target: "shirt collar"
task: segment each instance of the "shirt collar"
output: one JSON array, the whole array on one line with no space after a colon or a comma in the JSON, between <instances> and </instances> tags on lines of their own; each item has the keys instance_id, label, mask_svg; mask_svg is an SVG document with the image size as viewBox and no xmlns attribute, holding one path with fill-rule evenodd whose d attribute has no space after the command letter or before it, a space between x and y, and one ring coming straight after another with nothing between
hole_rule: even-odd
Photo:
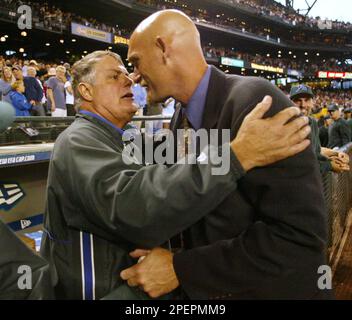
<instances>
[{"instance_id":1,"label":"shirt collar","mask_svg":"<svg viewBox=\"0 0 352 320\"><path fill-rule=\"evenodd\" d=\"M194 129L197 130L201 128L206 99L210 78L211 72L211 68L212 67L208 66L206 71L197 88L194 92L185 110L187 118L191 124Z\"/></svg>"},{"instance_id":2,"label":"shirt collar","mask_svg":"<svg viewBox=\"0 0 352 320\"><path fill-rule=\"evenodd\" d=\"M79 113L82 114L90 116L99 120L107 124L111 127L117 131L122 135L124 134L124 130L120 128L119 128L111 122L99 115L95 113L85 110L80 110Z\"/></svg>"}]
</instances>

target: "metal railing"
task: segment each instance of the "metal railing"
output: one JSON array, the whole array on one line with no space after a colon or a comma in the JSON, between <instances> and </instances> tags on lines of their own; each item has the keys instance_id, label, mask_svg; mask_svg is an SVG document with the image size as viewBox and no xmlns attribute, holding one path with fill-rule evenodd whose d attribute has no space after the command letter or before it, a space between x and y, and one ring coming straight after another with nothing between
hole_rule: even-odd
<instances>
[{"instance_id":1,"label":"metal railing","mask_svg":"<svg viewBox=\"0 0 352 320\"><path fill-rule=\"evenodd\" d=\"M330 172L324 175L323 178L324 195L328 213L329 239L329 251L330 259L333 259L337 248L338 248L347 224L347 220L352 206L352 171L341 173L338 174ZM350 166L352 166L352 143L350 143L338 150L348 154L350 158Z\"/></svg>"}]
</instances>

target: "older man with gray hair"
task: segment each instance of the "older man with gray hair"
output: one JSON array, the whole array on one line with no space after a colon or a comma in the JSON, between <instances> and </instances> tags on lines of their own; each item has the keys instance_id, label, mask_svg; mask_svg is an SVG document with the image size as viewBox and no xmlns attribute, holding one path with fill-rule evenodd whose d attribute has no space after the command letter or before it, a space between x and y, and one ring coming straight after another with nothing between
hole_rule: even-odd
<instances>
[{"instance_id":1,"label":"older man with gray hair","mask_svg":"<svg viewBox=\"0 0 352 320\"><path fill-rule=\"evenodd\" d=\"M221 151L223 156L228 156L231 163L230 170L222 175L212 175L213 169L219 166L210 161L205 163L163 165L155 164L146 166L135 162L131 154L127 163L122 155L126 144L123 138L124 129L137 110L131 88L133 82L118 55L108 51L96 51L86 56L75 64L72 71L74 93L79 112L73 124L60 135L55 144L49 169L45 223L45 233L42 245L42 255L51 263L56 297L60 299L100 299L124 284L119 274L125 268L134 264L129 252L139 246L151 248L165 244L168 239L196 222L222 202L225 197L236 189L238 180L254 167L263 166L301 151L308 146L306 125L307 119L297 118L287 125L288 120L299 114L298 108L289 108L272 118L262 119L271 104L270 96L260 103L249 115L233 141L218 148L207 146L209 158ZM265 121L268 128L264 133L261 129ZM290 146L285 141L291 141Z\"/></svg>"},{"instance_id":2,"label":"older man with gray hair","mask_svg":"<svg viewBox=\"0 0 352 320\"><path fill-rule=\"evenodd\" d=\"M66 117L67 115L66 103L65 90L65 84L67 80L65 75L66 71L66 68L62 66L56 66L56 76L50 77L47 81L47 86L48 106L51 111L52 117Z\"/></svg>"}]
</instances>

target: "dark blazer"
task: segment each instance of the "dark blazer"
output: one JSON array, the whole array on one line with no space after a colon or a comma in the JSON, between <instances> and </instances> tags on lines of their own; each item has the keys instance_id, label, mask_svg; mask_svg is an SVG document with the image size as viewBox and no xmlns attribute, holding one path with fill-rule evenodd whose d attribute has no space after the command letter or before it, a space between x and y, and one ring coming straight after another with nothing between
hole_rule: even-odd
<instances>
[{"instance_id":1,"label":"dark blazer","mask_svg":"<svg viewBox=\"0 0 352 320\"><path fill-rule=\"evenodd\" d=\"M251 170L240 180L238 189L229 196L212 212L184 233L185 251L174 255L174 267L181 285L191 299L304 299L326 298L331 296L331 292L319 289L317 283L320 276L318 272L319 265L326 265L327 218L318 166L312 148L307 148L304 152L269 166ZM273 96L273 105L266 116L270 116L293 104L280 90L265 80L257 77L243 77L225 74L212 66L211 75L202 124L203 128L231 129L231 140L235 137L245 116L267 95ZM170 125L173 131L180 127L180 108L177 109Z\"/></svg>"},{"instance_id":2,"label":"dark blazer","mask_svg":"<svg viewBox=\"0 0 352 320\"><path fill-rule=\"evenodd\" d=\"M38 82L36 78L32 77L24 77L23 81L24 81L25 88L25 92L24 94L29 102L32 100L36 101L37 102L41 102L41 101L43 97L43 90Z\"/></svg>"}]
</instances>

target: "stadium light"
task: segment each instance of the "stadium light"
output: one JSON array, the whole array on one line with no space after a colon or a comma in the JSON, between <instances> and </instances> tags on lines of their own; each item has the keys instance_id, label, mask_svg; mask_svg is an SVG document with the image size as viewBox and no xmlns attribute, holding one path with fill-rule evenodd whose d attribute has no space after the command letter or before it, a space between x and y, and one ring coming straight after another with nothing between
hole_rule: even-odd
<instances>
[{"instance_id":1,"label":"stadium light","mask_svg":"<svg viewBox=\"0 0 352 320\"><path fill-rule=\"evenodd\" d=\"M62 39L60 39L60 43L63 44L64 42L64 40Z\"/></svg>"},{"instance_id":2,"label":"stadium light","mask_svg":"<svg viewBox=\"0 0 352 320\"><path fill-rule=\"evenodd\" d=\"M270 57L270 54L268 52L267 57Z\"/></svg>"},{"instance_id":3,"label":"stadium light","mask_svg":"<svg viewBox=\"0 0 352 320\"><path fill-rule=\"evenodd\" d=\"M66 54L70 54L70 51L66 51Z\"/></svg>"},{"instance_id":4,"label":"stadium light","mask_svg":"<svg viewBox=\"0 0 352 320\"><path fill-rule=\"evenodd\" d=\"M5 38L7 39L9 36L8 35L4 35Z\"/></svg>"},{"instance_id":5,"label":"stadium light","mask_svg":"<svg viewBox=\"0 0 352 320\"><path fill-rule=\"evenodd\" d=\"M112 50L112 47L110 46L107 48L110 50Z\"/></svg>"},{"instance_id":6,"label":"stadium light","mask_svg":"<svg viewBox=\"0 0 352 320\"><path fill-rule=\"evenodd\" d=\"M315 55L320 56L320 54L318 53Z\"/></svg>"},{"instance_id":7,"label":"stadium light","mask_svg":"<svg viewBox=\"0 0 352 320\"><path fill-rule=\"evenodd\" d=\"M24 53L25 49L24 51L24 48L20 48L19 51L20 53Z\"/></svg>"},{"instance_id":8,"label":"stadium light","mask_svg":"<svg viewBox=\"0 0 352 320\"><path fill-rule=\"evenodd\" d=\"M308 53L307 52L304 53L307 57Z\"/></svg>"},{"instance_id":9,"label":"stadium light","mask_svg":"<svg viewBox=\"0 0 352 320\"><path fill-rule=\"evenodd\" d=\"M293 52L289 51L289 55L293 54L291 53Z\"/></svg>"},{"instance_id":10,"label":"stadium light","mask_svg":"<svg viewBox=\"0 0 352 320\"><path fill-rule=\"evenodd\" d=\"M1 37L0 40L1 42L5 42L6 40L6 38L5 37Z\"/></svg>"},{"instance_id":11,"label":"stadium light","mask_svg":"<svg viewBox=\"0 0 352 320\"><path fill-rule=\"evenodd\" d=\"M26 37L27 36L27 32L26 31L22 31L21 34L21 36Z\"/></svg>"},{"instance_id":12,"label":"stadium light","mask_svg":"<svg viewBox=\"0 0 352 320\"><path fill-rule=\"evenodd\" d=\"M50 46L50 43L48 43L44 44L48 47Z\"/></svg>"},{"instance_id":13,"label":"stadium light","mask_svg":"<svg viewBox=\"0 0 352 320\"><path fill-rule=\"evenodd\" d=\"M71 41L74 42L78 41L77 40L73 38Z\"/></svg>"},{"instance_id":14,"label":"stadium light","mask_svg":"<svg viewBox=\"0 0 352 320\"><path fill-rule=\"evenodd\" d=\"M294 55L293 58L296 59L296 55Z\"/></svg>"}]
</instances>

